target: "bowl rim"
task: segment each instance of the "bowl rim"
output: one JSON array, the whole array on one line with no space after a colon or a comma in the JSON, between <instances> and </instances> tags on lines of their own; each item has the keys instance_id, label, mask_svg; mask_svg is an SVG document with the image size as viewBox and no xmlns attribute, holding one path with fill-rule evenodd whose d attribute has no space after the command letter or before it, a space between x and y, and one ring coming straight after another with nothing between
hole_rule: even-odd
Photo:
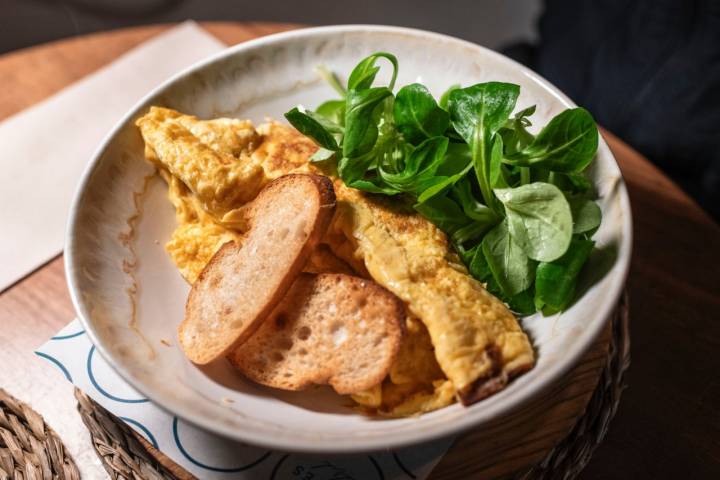
<instances>
[{"instance_id":1,"label":"bowl rim","mask_svg":"<svg viewBox=\"0 0 720 480\"><path fill-rule=\"evenodd\" d=\"M483 52L498 61L507 63L552 93L568 107L576 106L567 96L551 83L527 67L499 53L477 44L448 35L420 29L384 25L350 24L303 28L268 35L234 45L193 64L170 77L141 98L115 125L103 139L83 171L74 194L66 226L64 260L66 281L74 308L90 340L105 360L120 377L162 409L204 430L235 440L266 448L291 452L338 454L343 453L357 453L404 447L458 434L501 417L530 402L577 364L602 331L618 301L625 284L632 254L633 228L629 197L622 174L615 158L601 134L599 140L599 148L605 148L618 171L617 193L621 208L621 231L616 268L620 268L618 278L605 293L605 301L565 355L565 360L549 366L542 378L523 386L489 414L470 406L466 415L456 421L440 425L431 430L426 429L405 433L393 438L357 438L346 444L337 444L327 439L319 439L314 443L300 445L291 438L268 432L260 435L255 432L247 433L226 426L219 420L212 421L205 418L193 418L193 412L182 403L171 398L156 398L115 359L100 341L77 287L76 277L80 271L75 258L75 232L83 194L105 151L117 134L145 105L151 98L157 96L178 81L220 60L265 46L290 41L301 41L305 38L320 34L337 34L363 32L396 33L454 43L469 49Z\"/></svg>"}]
</instances>

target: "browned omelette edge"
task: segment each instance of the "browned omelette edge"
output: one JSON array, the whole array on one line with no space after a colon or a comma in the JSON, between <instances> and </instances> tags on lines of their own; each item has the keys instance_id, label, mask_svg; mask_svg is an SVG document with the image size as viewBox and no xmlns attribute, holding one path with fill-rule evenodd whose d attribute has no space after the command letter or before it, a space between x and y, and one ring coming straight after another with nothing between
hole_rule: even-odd
<instances>
[{"instance_id":1,"label":"browned omelette edge","mask_svg":"<svg viewBox=\"0 0 720 480\"><path fill-rule=\"evenodd\" d=\"M457 395L463 406L469 406L482 400L504 389L512 379L530 370L534 367L535 363L518 367L510 371L504 371L501 353L499 348L494 343L487 347L486 351L491 361L493 367L489 374L477 379L462 389L457 391Z\"/></svg>"}]
</instances>

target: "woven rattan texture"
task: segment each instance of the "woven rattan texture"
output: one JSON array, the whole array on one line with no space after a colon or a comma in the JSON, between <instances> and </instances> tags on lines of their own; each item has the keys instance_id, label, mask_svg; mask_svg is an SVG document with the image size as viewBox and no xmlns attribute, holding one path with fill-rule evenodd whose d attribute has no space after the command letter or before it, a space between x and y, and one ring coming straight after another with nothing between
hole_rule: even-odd
<instances>
[{"instance_id":1,"label":"woven rattan texture","mask_svg":"<svg viewBox=\"0 0 720 480\"><path fill-rule=\"evenodd\" d=\"M75 389L75 396L78 401L78 410L92 438L93 446L105 469L112 480L173 480L177 478L159 464L134 435L128 426L121 420L110 413L78 389Z\"/></svg>"},{"instance_id":2,"label":"woven rattan texture","mask_svg":"<svg viewBox=\"0 0 720 480\"><path fill-rule=\"evenodd\" d=\"M42 417L27 405L19 401L0 388L0 480L12 479L21 480L75 480L81 477L73 460L65 450L61 440L53 430L46 425Z\"/></svg>"}]
</instances>

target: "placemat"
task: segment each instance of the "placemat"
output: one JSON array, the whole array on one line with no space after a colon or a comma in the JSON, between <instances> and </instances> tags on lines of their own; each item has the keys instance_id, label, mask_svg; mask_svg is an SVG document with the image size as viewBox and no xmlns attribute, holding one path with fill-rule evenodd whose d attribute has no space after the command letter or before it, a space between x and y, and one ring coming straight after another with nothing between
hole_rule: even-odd
<instances>
[{"instance_id":1,"label":"placemat","mask_svg":"<svg viewBox=\"0 0 720 480\"><path fill-rule=\"evenodd\" d=\"M264 449L225 439L195 427L159 408L132 388L108 365L89 340L79 321L75 319L35 353L53 364L62 371L66 378L97 402L84 404L103 407L108 413L94 415L98 420L90 429L95 432L106 431L108 438L118 438L126 429L114 430L100 419L116 417L126 423L146 439L150 444L195 476L204 480L227 479L240 480L262 478L304 478L318 480L324 478L339 480L344 478L367 479L425 479L453 441L446 439L409 448L366 455L326 456L314 456L291 454ZM129 447L119 446L104 448L109 445L106 438L101 437L99 445L103 445L100 454L104 461L109 457L115 461L132 458ZM122 456L119 451L125 451L129 455Z\"/></svg>"},{"instance_id":2,"label":"placemat","mask_svg":"<svg viewBox=\"0 0 720 480\"><path fill-rule=\"evenodd\" d=\"M453 441L449 439L392 452L340 457L322 457L273 452L221 439L197 429L162 411L141 397L122 381L112 380L114 373L95 351L76 320L36 353L59 367L70 381L80 384L99 399L99 403L77 389L78 409L92 436L95 448L111 478L177 479L154 458L135 437L128 424L151 445L199 478L253 478L372 479L425 479ZM543 460L528 471L518 472L513 478L525 480L556 479L571 480L580 473L605 435L617 408L624 385L624 375L630 363L630 341L628 329L628 301L625 293L613 316L612 335L605 364L590 402L572 430ZM130 406L144 405L148 421L143 415L125 416L118 410L141 411ZM100 403L113 406L117 416L105 409ZM145 423L153 425L154 433ZM76 355L64 355L73 350ZM76 352L86 352L84 358Z\"/></svg>"}]
</instances>

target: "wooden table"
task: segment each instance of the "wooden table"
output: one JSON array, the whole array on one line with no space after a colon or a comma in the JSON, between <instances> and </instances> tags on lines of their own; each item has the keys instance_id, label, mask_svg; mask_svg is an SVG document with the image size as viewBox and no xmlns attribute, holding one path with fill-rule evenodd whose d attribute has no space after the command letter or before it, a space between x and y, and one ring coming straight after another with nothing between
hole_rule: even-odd
<instances>
[{"instance_id":1,"label":"wooden table","mask_svg":"<svg viewBox=\"0 0 720 480\"><path fill-rule=\"evenodd\" d=\"M609 434L582 475L583 479L631 478L720 478L720 413L720 279L716 271L720 266L720 228L688 196L644 158L610 133L603 132L623 171L631 195L635 234L634 254L628 284L631 302L631 330L633 341L633 364L628 377L629 385ZM134 46L167 28L167 26L150 26L91 35L22 50L0 57L0 78L4 79L0 95L0 120L39 101L88 74ZM0 294L0 346L0 363L18 367L18 352L30 352L75 316L65 286L62 258L58 257ZM234 23L207 23L202 26L229 45L270 33L290 29L293 25ZM461 448L473 438L467 436L454 447L433 474L433 478L471 478L479 474Z\"/></svg>"}]
</instances>

